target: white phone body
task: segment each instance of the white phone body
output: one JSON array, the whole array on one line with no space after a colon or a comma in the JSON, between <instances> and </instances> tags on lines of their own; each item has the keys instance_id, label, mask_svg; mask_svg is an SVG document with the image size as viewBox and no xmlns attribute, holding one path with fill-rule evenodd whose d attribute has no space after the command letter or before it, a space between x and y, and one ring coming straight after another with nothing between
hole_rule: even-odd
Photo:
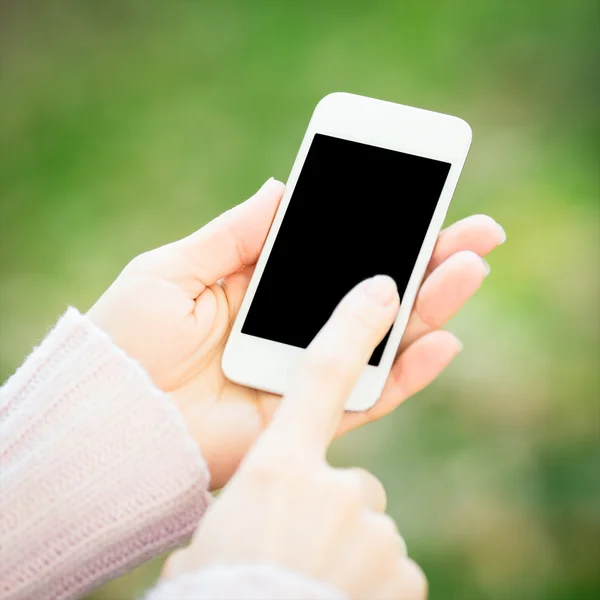
<instances>
[{"instance_id":1,"label":"white phone body","mask_svg":"<svg viewBox=\"0 0 600 600\"><path fill-rule=\"evenodd\" d=\"M450 168L402 299L401 306L378 366L366 365L346 404L346 410L361 411L370 408L379 398L388 376L413 306L414 301L432 253L471 143L472 135L470 126L461 118L347 93L333 93L322 99L314 111L289 177L285 191L230 335L222 359L222 368L227 378L243 385L282 395L288 390L293 372L303 353L301 348L243 333L242 328L268 260L315 134L321 134L450 163Z\"/></svg>"}]
</instances>

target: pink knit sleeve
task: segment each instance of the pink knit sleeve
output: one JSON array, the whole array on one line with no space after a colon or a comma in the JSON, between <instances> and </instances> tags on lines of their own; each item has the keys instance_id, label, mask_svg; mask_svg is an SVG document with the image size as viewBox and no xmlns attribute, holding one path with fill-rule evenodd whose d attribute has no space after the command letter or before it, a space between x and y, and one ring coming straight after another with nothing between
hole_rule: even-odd
<instances>
[{"instance_id":1,"label":"pink knit sleeve","mask_svg":"<svg viewBox=\"0 0 600 600\"><path fill-rule=\"evenodd\" d=\"M110 338L72 308L0 391L0 596L5 600L55 600L79 597L93 587L178 544L192 533L210 498L208 491L209 474L198 449L187 433L182 418L166 397L155 388L141 367L110 342Z\"/></svg>"},{"instance_id":2,"label":"pink knit sleeve","mask_svg":"<svg viewBox=\"0 0 600 600\"><path fill-rule=\"evenodd\" d=\"M162 582L146 596L145 600L346 600L345 596L338 590L329 585L289 571L274 565L215 565L194 573L185 574L170 581Z\"/></svg>"}]
</instances>

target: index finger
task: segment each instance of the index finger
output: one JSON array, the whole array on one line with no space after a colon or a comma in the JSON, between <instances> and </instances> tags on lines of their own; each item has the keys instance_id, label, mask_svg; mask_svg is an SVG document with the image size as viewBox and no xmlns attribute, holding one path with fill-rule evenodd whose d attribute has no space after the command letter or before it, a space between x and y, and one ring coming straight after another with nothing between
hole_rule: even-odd
<instances>
[{"instance_id":1,"label":"index finger","mask_svg":"<svg viewBox=\"0 0 600 600\"><path fill-rule=\"evenodd\" d=\"M392 325L399 306L399 299L395 282L388 276L376 276L357 285L340 303L329 320L307 349L294 376L291 388L284 398L272 422L263 435L262 445L275 448L292 447L295 451L302 447L318 453L324 453L336 430L343 414L345 401L355 384L374 350Z\"/></svg>"}]
</instances>

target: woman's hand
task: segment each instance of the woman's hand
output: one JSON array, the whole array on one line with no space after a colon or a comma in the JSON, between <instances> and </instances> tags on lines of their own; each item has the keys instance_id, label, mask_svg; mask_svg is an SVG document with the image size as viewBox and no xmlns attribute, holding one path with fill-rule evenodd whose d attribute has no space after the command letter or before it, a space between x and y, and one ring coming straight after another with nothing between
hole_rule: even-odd
<instances>
[{"instance_id":1,"label":"woman's hand","mask_svg":"<svg viewBox=\"0 0 600 600\"><path fill-rule=\"evenodd\" d=\"M333 585L350 598L363 600L400 598L416 600L426 597L425 579L416 565L407 559L405 544L391 518L384 514L386 501L385 492L378 480L365 471L332 469L325 461L326 448L340 425L345 400L374 349L392 324L400 304L395 284L389 277L378 276L360 284L347 295L305 353L291 389L273 420L246 457L238 471L202 520L190 546L173 554L166 565L165 576L172 577L197 570L210 564L275 564Z\"/></svg>"},{"instance_id":2,"label":"woman's hand","mask_svg":"<svg viewBox=\"0 0 600 600\"><path fill-rule=\"evenodd\" d=\"M221 369L221 355L230 327L237 313L284 189L283 183L271 179L248 201L225 213L189 237L143 254L133 260L89 312L89 317L108 333L115 343L143 365L158 386L169 393L184 416L189 430L201 447L210 469L213 489L222 487L236 469L249 447L268 424L280 401L278 396L237 385L225 379ZM427 385L445 368L460 349L460 344L452 334L440 329L478 288L487 274L487 266L480 258L503 241L504 231L491 218L479 215L458 222L440 234L425 280L418 295L397 359L381 398L373 408L363 413L347 413L341 421L338 434L385 415L407 398Z\"/></svg>"}]
</instances>

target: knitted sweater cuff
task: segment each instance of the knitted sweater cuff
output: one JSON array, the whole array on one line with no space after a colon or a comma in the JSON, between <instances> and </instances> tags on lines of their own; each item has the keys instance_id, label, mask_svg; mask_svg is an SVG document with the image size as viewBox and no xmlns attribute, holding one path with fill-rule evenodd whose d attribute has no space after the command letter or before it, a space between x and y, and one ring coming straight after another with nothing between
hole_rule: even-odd
<instances>
[{"instance_id":1,"label":"knitted sweater cuff","mask_svg":"<svg viewBox=\"0 0 600 600\"><path fill-rule=\"evenodd\" d=\"M196 572L183 575L169 581L162 582L147 595L145 600L311 600L346 600L341 592L329 585L286 570L274 565L215 565Z\"/></svg>"},{"instance_id":2,"label":"knitted sweater cuff","mask_svg":"<svg viewBox=\"0 0 600 600\"><path fill-rule=\"evenodd\" d=\"M72 307L0 391L0 597L11 600L62 599L79 597L93 587L184 541L194 530L209 501L207 468L179 413L154 385L140 366L111 342L110 338Z\"/></svg>"}]
</instances>

